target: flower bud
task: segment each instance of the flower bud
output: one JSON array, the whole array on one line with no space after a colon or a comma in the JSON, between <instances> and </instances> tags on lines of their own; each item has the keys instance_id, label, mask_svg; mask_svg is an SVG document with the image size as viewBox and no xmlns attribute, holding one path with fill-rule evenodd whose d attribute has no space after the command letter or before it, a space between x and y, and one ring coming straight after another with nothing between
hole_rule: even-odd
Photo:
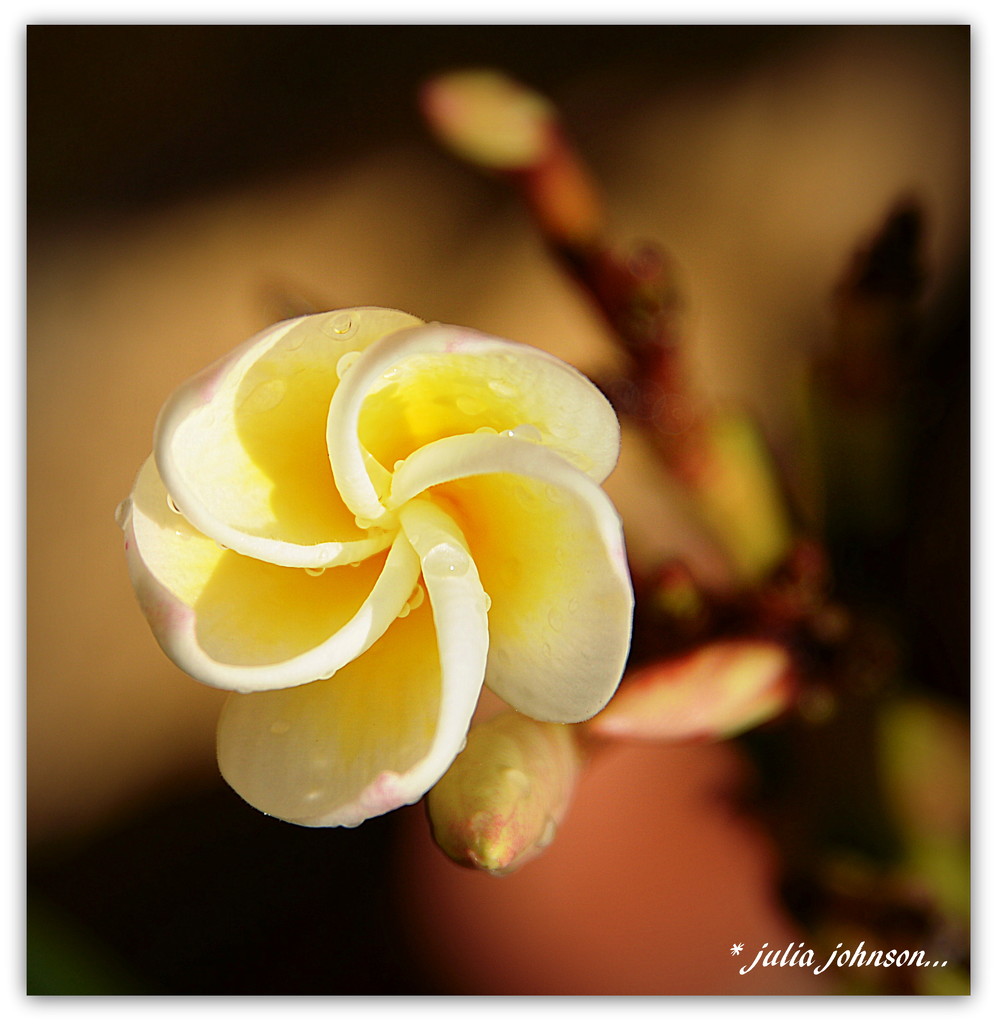
<instances>
[{"instance_id":1,"label":"flower bud","mask_svg":"<svg viewBox=\"0 0 997 1024\"><path fill-rule=\"evenodd\" d=\"M771 641L737 640L713 642L685 656L651 664L628 675L609 706L585 726L592 737L665 741L726 738L747 730L775 716L786 707L792 692L792 669L788 652L780 645Z\"/></svg>"},{"instance_id":2,"label":"flower bud","mask_svg":"<svg viewBox=\"0 0 997 1024\"><path fill-rule=\"evenodd\" d=\"M466 747L427 798L434 838L442 850L457 863L499 875L510 873L538 855L552 840L569 804L583 759L571 726L532 720L516 712L505 712L471 729Z\"/></svg>"},{"instance_id":3,"label":"flower bud","mask_svg":"<svg viewBox=\"0 0 997 1024\"><path fill-rule=\"evenodd\" d=\"M534 164L546 154L557 118L553 107L544 97L499 72L487 69L448 72L431 80L423 87L421 98L423 112L429 125L441 141L456 154L475 164L495 169L519 168Z\"/></svg>"},{"instance_id":4,"label":"flower bud","mask_svg":"<svg viewBox=\"0 0 997 1024\"><path fill-rule=\"evenodd\" d=\"M762 579L779 563L789 549L791 537L785 502L771 457L755 424L746 416L727 411L707 421L703 456L698 465L694 487L704 516L730 554L741 579L750 584Z\"/></svg>"}]
</instances>

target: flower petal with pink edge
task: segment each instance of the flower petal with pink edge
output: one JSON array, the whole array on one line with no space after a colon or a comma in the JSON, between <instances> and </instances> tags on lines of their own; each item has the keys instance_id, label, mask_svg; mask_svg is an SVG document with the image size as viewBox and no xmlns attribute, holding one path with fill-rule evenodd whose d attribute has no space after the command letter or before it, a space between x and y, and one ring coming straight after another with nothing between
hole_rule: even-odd
<instances>
[{"instance_id":1,"label":"flower petal with pink edge","mask_svg":"<svg viewBox=\"0 0 997 1024\"><path fill-rule=\"evenodd\" d=\"M331 399L360 352L385 335L423 321L400 311L364 307L299 318L273 326L179 388L166 403L158 419L154 449L158 468L174 503L195 527L231 550L281 565L316 567L354 562L386 547L391 537L362 530L336 490L325 443L326 423Z\"/></svg>"},{"instance_id":2,"label":"flower petal with pink edge","mask_svg":"<svg viewBox=\"0 0 997 1024\"><path fill-rule=\"evenodd\" d=\"M230 697L223 710L218 731L218 762L224 778L245 800L266 813L307 826L350 826L419 799L442 776L462 747L483 680L487 647L487 621L484 597L466 548L452 520L422 502L414 502L402 516L405 537L412 537L421 560L429 598L402 617L370 649L331 678L292 689Z\"/></svg>"},{"instance_id":3,"label":"flower petal with pink edge","mask_svg":"<svg viewBox=\"0 0 997 1024\"><path fill-rule=\"evenodd\" d=\"M418 581L420 565L410 545L399 537L389 550L356 565L314 570L270 564L223 549L169 506L166 490L150 457L135 482L126 523L126 554L133 583L158 643L181 668L201 681L221 688L248 691L294 686L327 676L366 650L393 622L406 603Z\"/></svg>"}]
</instances>

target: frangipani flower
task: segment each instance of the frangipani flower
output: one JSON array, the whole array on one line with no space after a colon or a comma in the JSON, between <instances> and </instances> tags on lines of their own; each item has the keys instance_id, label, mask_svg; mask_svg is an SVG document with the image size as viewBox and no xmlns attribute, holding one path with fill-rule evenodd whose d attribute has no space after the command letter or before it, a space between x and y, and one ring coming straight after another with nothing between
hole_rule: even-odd
<instances>
[{"instance_id":1,"label":"frangipani flower","mask_svg":"<svg viewBox=\"0 0 997 1024\"><path fill-rule=\"evenodd\" d=\"M441 777L462 747L483 682L524 715L545 721L578 722L598 713L616 690L629 647L633 601L618 514L599 486L618 456L619 427L610 405L582 374L542 351L457 327L425 323L400 311L368 307L303 317L270 327L182 386L168 401L157 422L154 448L120 513L132 582L158 642L178 666L205 683L231 690L218 727L218 758L223 776L249 803L270 814L308 826L352 825L420 798Z\"/></svg>"}]
</instances>

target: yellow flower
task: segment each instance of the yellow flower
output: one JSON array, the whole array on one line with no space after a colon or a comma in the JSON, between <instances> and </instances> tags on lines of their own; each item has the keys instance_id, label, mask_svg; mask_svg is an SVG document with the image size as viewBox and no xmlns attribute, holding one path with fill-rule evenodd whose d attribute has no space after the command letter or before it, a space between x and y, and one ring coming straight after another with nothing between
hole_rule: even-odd
<instances>
[{"instance_id":1,"label":"yellow flower","mask_svg":"<svg viewBox=\"0 0 997 1024\"><path fill-rule=\"evenodd\" d=\"M633 602L619 518L600 486L618 456L619 427L611 407L583 375L544 352L453 326L426 323L400 311L366 307L304 317L272 326L185 384L169 399L157 422L154 448L120 513L132 582L155 635L167 655L197 680L231 690L218 727L218 758L223 777L249 802L269 814L310 826L352 825L418 799L441 777L463 746L483 681L520 712L544 721L581 722L601 710L616 689L629 647Z\"/></svg>"}]
</instances>

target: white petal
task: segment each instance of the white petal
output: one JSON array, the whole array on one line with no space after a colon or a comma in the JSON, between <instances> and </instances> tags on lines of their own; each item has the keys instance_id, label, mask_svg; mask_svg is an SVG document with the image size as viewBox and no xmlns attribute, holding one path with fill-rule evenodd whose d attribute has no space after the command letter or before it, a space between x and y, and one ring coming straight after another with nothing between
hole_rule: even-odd
<instances>
[{"instance_id":1,"label":"white petal","mask_svg":"<svg viewBox=\"0 0 997 1024\"><path fill-rule=\"evenodd\" d=\"M229 697L219 725L218 756L222 774L244 799L269 814L307 826L350 826L419 799L441 776L462 747L482 683L487 647L487 621L481 588L457 529L445 515L416 501L402 516L426 568L425 582L430 599L396 622L370 650L329 679L290 690ZM450 571L448 566L468 564L465 572Z\"/></svg>"},{"instance_id":2,"label":"white petal","mask_svg":"<svg viewBox=\"0 0 997 1024\"><path fill-rule=\"evenodd\" d=\"M166 653L186 672L203 682L223 688L247 691L293 686L329 675L370 647L403 609L419 577L419 562L409 543L399 534L386 557L380 554L357 566L331 567L314 575L306 569L277 566L222 549L169 507L164 486L150 458L140 473L132 493L128 517L124 523L129 569L141 604L156 637Z\"/></svg>"},{"instance_id":3,"label":"white petal","mask_svg":"<svg viewBox=\"0 0 997 1024\"><path fill-rule=\"evenodd\" d=\"M473 435L445 439L428 445L413 454L395 473L390 500L392 508L431 488L431 498L450 510L464 533L484 587L492 602L489 615L490 643L487 682L492 690L522 713L544 721L579 722L597 713L613 695L622 674L630 646L633 598L619 517L605 493L588 477L544 447L502 436Z\"/></svg>"},{"instance_id":4,"label":"white petal","mask_svg":"<svg viewBox=\"0 0 997 1024\"><path fill-rule=\"evenodd\" d=\"M384 548L390 539L382 533L369 534L358 525L336 490L324 440L329 404L354 355L387 333L422 322L406 313L370 307L297 318L269 328L182 386L165 405L157 423L155 447L156 463L173 500L193 526L233 551L282 565L315 567L353 562Z\"/></svg>"},{"instance_id":5,"label":"white petal","mask_svg":"<svg viewBox=\"0 0 997 1024\"><path fill-rule=\"evenodd\" d=\"M591 382L571 366L540 350L449 325L430 324L395 333L367 349L351 368L349 376L333 397L328 424L328 445L336 481L347 505L361 518L374 522L384 515L383 490L368 470L369 455L389 469L421 446L444 437L467 433L511 431L549 447L599 482L614 466L619 455L620 427L611 406Z\"/></svg>"}]
</instances>

